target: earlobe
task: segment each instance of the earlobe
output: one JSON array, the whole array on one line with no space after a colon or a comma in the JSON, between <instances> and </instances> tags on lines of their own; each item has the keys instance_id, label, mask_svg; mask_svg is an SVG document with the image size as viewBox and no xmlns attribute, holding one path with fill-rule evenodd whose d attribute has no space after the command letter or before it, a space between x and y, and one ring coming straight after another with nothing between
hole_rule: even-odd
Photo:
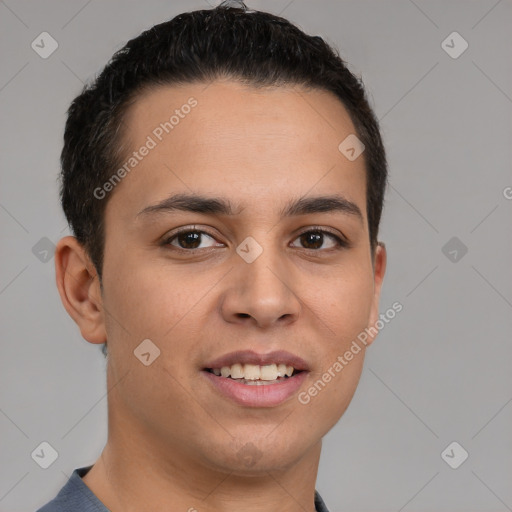
<instances>
[{"instance_id":1,"label":"earlobe","mask_svg":"<svg viewBox=\"0 0 512 512\"><path fill-rule=\"evenodd\" d=\"M83 338L91 343L100 344L106 342L106 334L100 286L97 274L85 250L74 236L66 236L59 241L56 248L55 255L56 284L63 304L66 310L79 327Z\"/></svg>"},{"instance_id":2,"label":"earlobe","mask_svg":"<svg viewBox=\"0 0 512 512\"><path fill-rule=\"evenodd\" d=\"M366 344L369 345L373 342L376 337L374 332L376 323L379 318L379 303L382 285L386 269L387 261L387 253L385 245L383 242L379 242L375 250L373 280L374 278L374 290L368 328L371 334L369 336Z\"/></svg>"}]
</instances>

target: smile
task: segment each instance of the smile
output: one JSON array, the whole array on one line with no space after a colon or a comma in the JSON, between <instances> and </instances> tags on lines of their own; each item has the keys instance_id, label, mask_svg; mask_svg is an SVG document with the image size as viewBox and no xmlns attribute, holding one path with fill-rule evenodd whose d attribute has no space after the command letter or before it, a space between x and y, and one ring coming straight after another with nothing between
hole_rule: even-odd
<instances>
[{"instance_id":1,"label":"smile","mask_svg":"<svg viewBox=\"0 0 512 512\"><path fill-rule=\"evenodd\" d=\"M250 407L275 407L286 401L296 394L306 378L309 372L297 370L285 365L284 375L281 375L280 365L273 364L260 367L256 365L239 365L235 364L230 367L224 367L215 369L207 368L201 372L212 386L215 393L234 402L239 405ZM234 376L230 372L234 366Z\"/></svg>"},{"instance_id":2,"label":"smile","mask_svg":"<svg viewBox=\"0 0 512 512\"><path fill-rule=\"evenodd\" d=\"M244 364L236 363L230 366L224 366L220 368L208 368L207 370L215 375L239 381L245 384L262 385L279 382L281 380L291 377L300 371L294 369L293 366L284 364L270 364L261 366L253 364Z\"/></svg>"}]
</instances>

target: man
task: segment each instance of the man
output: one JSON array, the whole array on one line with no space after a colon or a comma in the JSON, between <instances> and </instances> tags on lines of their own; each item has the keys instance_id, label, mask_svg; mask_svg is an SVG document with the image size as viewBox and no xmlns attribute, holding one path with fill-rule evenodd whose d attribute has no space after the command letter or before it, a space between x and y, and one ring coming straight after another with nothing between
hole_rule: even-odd
<instances>
[{"instance_id":1,"label":"man","mask_svg":"<svg viewBox=\"0 0 512 512\"><path fill-rule=\"evenodd\" d=\"M375 337L373 333L354 351L354 340L378 319L379 298L386 265L386 250L377 238L387 178L386 160L377 122L360 83L322 38L308 36L284 19L229 2L214 9L184 13L139 35L115 55L98 78L76 98L69 109L62 155L62 205L75 236L61 239L56 250L56 277L62 303L89 343L103 344L107 358L109 440L95 465L76 469L57 497L39 512L64 511L287 511L327 511L315 487L323 436L337 423L350 403L362 370L365 350Z\"/></svg>"}]
</instances>

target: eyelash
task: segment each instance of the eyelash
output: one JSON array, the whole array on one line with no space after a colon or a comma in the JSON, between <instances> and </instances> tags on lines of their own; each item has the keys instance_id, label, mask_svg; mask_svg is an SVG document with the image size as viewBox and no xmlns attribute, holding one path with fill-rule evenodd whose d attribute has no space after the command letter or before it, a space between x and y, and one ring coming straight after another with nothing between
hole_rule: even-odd
<instances>
[{"instance_id":1,"label":"eyelash","mask_svg":"<svg viewBox=\"0 0 512 512\"><path fill-rule=\"evenodd\" d=\"M335 250L346 249L351 247L349 242L328 230L315 226L313 226L297 234L295 240L301 236L308 233L320 233L328 235L335 240L337 247L328 249L304 249L305 251L318 252L329 252ZM186 233L198 233L205 234L214 239L217 237L207 231L203 230L186 227L176 232L162 242L162 246L167 247L172 247L173 250L184 253L196 252L202 249L186 249L171 245L171 242L180 235ZM207 249L214 249L211 247Z\"/></svg>"}]
</instances>

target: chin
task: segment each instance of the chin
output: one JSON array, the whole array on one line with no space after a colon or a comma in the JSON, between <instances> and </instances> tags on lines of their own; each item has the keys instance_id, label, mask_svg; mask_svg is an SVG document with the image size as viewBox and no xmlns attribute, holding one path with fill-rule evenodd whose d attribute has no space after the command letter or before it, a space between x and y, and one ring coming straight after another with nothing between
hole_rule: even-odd
<instances>
[{"instance_id":1,"label":"chin","mask_svg":"<svg viewBox=\"0 0 512 512\"><path fill-rule=\"evenodd\" d=\"M287 470L294 465L314 446L320 441L312 440L309 444L303 435L292 442L289 435L283 435L278 439L274 436L268 435L269 430L265 430L264 434L259 436L241 435L236 437L230 441L229 446L218 447L214 454L208 453L209 465L218 470L225 472L234 473L241 476L249 476L256 477L266 475L270 472Z\"/></svg>"}]
</instances>

